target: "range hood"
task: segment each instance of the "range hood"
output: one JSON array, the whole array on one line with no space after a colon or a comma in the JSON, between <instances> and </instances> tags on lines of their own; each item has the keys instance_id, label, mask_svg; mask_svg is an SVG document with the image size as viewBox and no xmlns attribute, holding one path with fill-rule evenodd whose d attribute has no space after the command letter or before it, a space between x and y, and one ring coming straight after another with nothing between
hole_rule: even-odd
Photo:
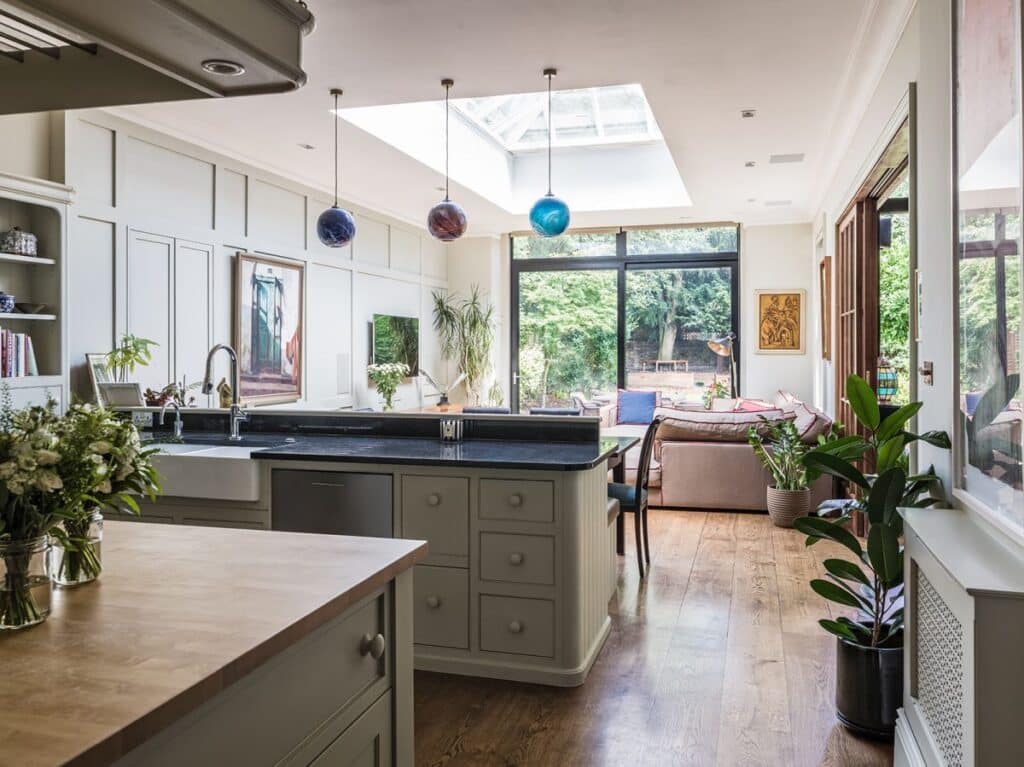
<instances>
[{"instance_id":1,"label":"range hood","mask_svg":"<svg viewBox=\"0 0 1024 767\"><path fill-rule=\"evenodd\" d=\"M307 78L301 67L302 40L315 23L304 2L293 0L0 0L0 114L5 114L286 92L302 86Z\"/></svg>"}]
</instances>

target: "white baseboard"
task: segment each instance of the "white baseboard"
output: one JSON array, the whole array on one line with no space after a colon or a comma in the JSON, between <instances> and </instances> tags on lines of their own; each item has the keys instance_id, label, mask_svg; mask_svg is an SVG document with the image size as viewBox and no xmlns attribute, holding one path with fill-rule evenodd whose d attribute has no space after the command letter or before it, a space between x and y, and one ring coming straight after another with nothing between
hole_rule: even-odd
<instances>
[{"instance_id":1,"label":"white baseboard","mask_svg":"<svg viewBox=\"0 0 1024 767\"><path fill-rule=\"evenodd\" d=\"M899 709L895 729L894 752L894 767L928 767L903 710Z\"/></svg>"}]
</instances>

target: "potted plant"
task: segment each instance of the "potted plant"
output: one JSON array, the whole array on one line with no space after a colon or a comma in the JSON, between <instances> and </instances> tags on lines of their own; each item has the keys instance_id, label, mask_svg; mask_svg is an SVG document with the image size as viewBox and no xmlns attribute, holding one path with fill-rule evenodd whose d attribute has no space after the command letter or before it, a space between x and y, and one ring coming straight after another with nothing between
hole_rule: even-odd
<instances>
[{"instance_id":1,"label":"potted plant","mask_svg":"<svg viewBox=\"0 0 1024 767\"><path fill-rule=\"evenodd\" d=\"M807 515L809 511L810 497L808 470L803 461L805 454L810 450L810 446L802 442L792 420L769 421L761 417L765 424L762 428L752 427L748 430L748 441L755 453L770 473L775 483L767 487L767 509L773 524L780 527L792 527L796 519Z\"/></svg>"},{"instance_id":2,"label":"potted plant","mask_svg":"<svg viewBox=\"0 0 1024 767\"><path fill-rule=\"evenodd\" d=\"M434 303L433 324L440 337L442 358L456 361L457 372L464 377L468 400L474 404L480 404L484 396L483 389L486 379L491 371L491 353L494 337L493 306L485 305L478 286L473 285L469 298L461 299L438 291L433 294Z\"/></svg>"},{"instance_id":3,"label":"potted plant","mask_svg":"<svg viewBox=\"0 0 1024 767\"><path fill-rule=\"evenodd\" d=\"M50 551L50 572L55 583L62 586L74 586L95 580L101 573L102 511L107 508L116 508L138 514L139 508L135 496L154 499L159 489L157 474L150 458L158 448L143 449L135 426L106 409L87 404L75 404L57 425L62 457L58 467L63 483L63 505L62 522L51 531L54 541Z\"/></svg>"},{"instance_id":4,"label":"potted plant","mask_svg":"<svg viewBox=\"0 0 1024 767\"><path fill-rule=\"evenodd\" d=\"M850 483L855 497L839 505L842 513L836 520L812 516L796 520L795 527L807 536L807 546L827 538L849 549L854 559L831 558L824 561L827 578L810 581L814 592L848 610L851 614L818 621L823 628L837 637L836 688L837 716L852 731L872 737L892 739L897 709L902 704L903 668L903 559L901 507L928 507L943 500L929 491L939 482L932 468L919 475L908 475L907 444L919 440L948 450L951 441L944 431L914 434L906 430L907 423L921 408L922 402L905 405L882 420L875 393L862 378L852 375L846 381L846 396L864 433L839 438L808 451L802 460L809 469L834 475ZM866 513L870 526L864 543L851 533L846 524L854 511Z\"/></svg>"},{"instance_id":5,"label":"potted plant","mask_svg":"<svg viewBox=\"0 0 1024 767\"><path fill-rule=\"evenodd\" d=\"M107 367L118 382L126 382L128 373L133 373L139 365L144 366L151 362L152 354L151 347L159 345L154 341L129 334L125 334L116 348L107 354Z\"/></svg>"},{"instance_id":6,"label":"potted plant","mask_svg":"<svg viewBox=\"0 0 1024 767\"><path fill-rule=\"evenodd\" d=\"M724 382L719 380L715 377L711 383L705 388L702 397L704 408L711 411L714 400L729 397L730 393L728 386Z\"/></svg>"},{"instance_id":7,"label":"potted plant","mask_svg":"<svg viewBox=\"0 0 1024 767\"><path fill-rule=\"evenodd\" d=\"M393 398L400 384L410 373L409 365L403 363L380 363L369 365L366 370L370 378L374 383L377 391L384 399L384 410L389 411L393 409Z\"/></svg>"},{"instance_id":8,"label":"potted plant","mask_svg":"<svg viewBox=\"0 0 1024 767\"><path fill-rule=\"evenodd\" d=\"M445 385L439 384L425 369L421 368L420 372L431 386L433 386L439 393L438 407L442 410L446 410L450 403L449 396L451 392L466 378L465 373L460 374L451 382Z\"/></svg>"}]
</instances>

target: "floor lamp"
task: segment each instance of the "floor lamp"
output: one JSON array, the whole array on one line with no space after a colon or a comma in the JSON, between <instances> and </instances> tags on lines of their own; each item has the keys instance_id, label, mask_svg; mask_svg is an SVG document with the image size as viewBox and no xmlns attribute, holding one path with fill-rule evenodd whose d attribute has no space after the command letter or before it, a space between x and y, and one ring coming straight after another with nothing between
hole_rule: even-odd
<instances>
[{"instance_id":1,"label":"floor lamp","mask_svg":"<svg viewBox=\"0 0 1024 767\"><path fill-rule=\"evenodd\" d=\"M712 339L707 342L709 349L719 356L724 357L728 357L730 362L730 391L732 399L738 397L738 390L736 376L736 367L734 353L734 340L737 338L735 333L731 332L720 338Z\"/></svg>"}]
</instances>

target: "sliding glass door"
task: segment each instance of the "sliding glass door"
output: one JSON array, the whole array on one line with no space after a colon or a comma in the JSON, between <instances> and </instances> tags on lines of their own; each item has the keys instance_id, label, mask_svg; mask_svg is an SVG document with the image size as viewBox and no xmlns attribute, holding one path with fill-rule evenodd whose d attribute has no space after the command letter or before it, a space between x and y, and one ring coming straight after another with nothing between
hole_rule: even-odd
<instances>
[{"instance_id":1,"label":"sliding glass door","mask_svg":"<svg viewBox=\"0 0 1024 767\"><path fill-rule=\"evenodd\" d=\"M587 403L589 413L614 401L617 388L656 390L665 404L699 403L710 386L717 382L728 391L733 370L729 357L716 355L708 343L735 333L739 325L737 296L738 230L732 227L572 233L550 241L523 234L512 236L512 406L522 413L538 407L564 407ZM738 360L738 338L733 346Z\"/></svg>"}]
</instances>

